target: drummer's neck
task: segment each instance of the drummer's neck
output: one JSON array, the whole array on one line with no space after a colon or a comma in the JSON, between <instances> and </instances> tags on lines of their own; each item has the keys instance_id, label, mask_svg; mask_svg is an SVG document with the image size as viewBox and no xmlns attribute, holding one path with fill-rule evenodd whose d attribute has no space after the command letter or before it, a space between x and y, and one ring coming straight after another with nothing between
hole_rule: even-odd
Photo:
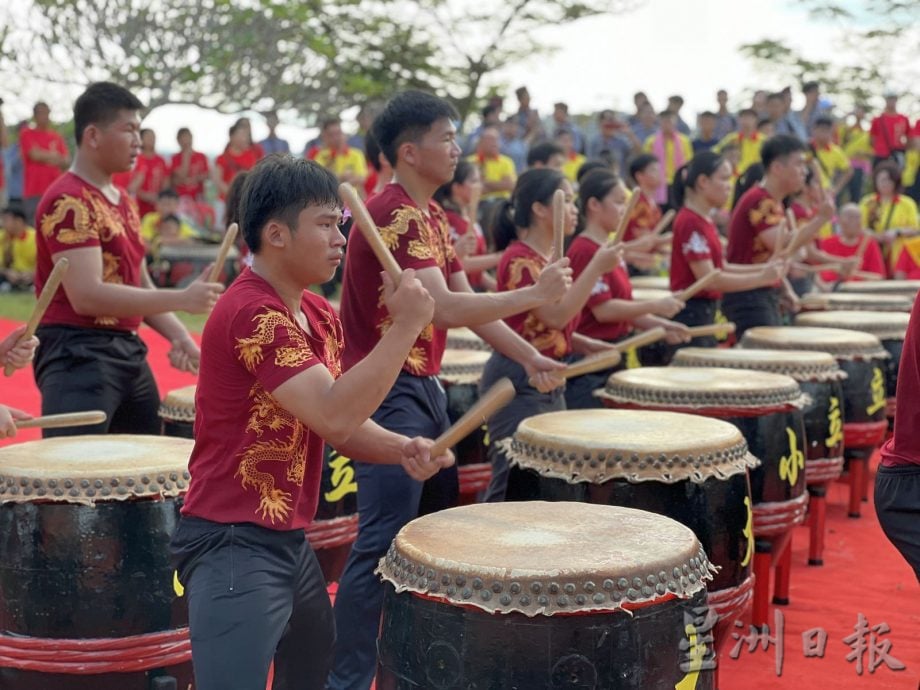
<instances>
[{"instance_id":1,"label":"drummer's neck","mask_svg":"<svg viewBox=\"0 0 920 690\"><path fill-rule=\"evenodd\" d=\"M610 233L600 225L590 220L588 220L582 232L582 235L595 241L601 244L605 244L607 241Z\"/></svg>"},{"instance_id":2,"label":"drummer's neck","mask_svg":"<svg viewBox=\"0 0 920 690\"><path fill-rule=\"evenodd\" d=\"M762 185L774 200L781 201L786 195L781 190L781 185L774 179L767 175L763 180Z\"/></svg>"},{"instance_id":3,"label":"drummer's neck","mask_svg":"<svg viewBox=\"0 0 920 690\"><path fill-rule=\"evenodd\" d=\"M284 279L280 271L275 270L266 262L265 257L254 255L251 271L267 282L274 290L295 317L301 312L304 288Z\"/></svg>"}]
</instances>

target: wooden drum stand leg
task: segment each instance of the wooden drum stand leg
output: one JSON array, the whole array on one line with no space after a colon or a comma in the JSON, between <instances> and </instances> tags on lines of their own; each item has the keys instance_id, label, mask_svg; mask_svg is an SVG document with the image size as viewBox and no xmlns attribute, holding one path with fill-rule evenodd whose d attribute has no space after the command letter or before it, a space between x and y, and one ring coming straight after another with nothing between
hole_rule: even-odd
<instances>
[{"instance_id":1,"label":"wooden drum stand leg","mask_svg":"<svg viewBox=\"0 0 920 690\"><path fill-rule=\"evenodd\" d=\"M809 486L809 523L810 531L808 565L813 566L823 566L823 553L826 523L826 502L827 484L823 483Z\"/></svg>"}]
</instances>

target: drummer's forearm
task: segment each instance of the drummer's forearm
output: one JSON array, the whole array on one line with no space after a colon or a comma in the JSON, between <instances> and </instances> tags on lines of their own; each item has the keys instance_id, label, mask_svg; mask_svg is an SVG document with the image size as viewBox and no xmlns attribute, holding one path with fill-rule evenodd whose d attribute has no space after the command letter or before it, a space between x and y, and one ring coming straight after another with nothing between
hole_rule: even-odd
<instances>
[{"instance_id":1,"label":"drummer's forearm","mask_svg":"<svg viewBox=\"0 0 920 690\"><path fill-rule=\"evenodd\" d=\"M388 431L371 420L366 420L344 443L340 443L334 447L341 455L364 462L375 464L399 464L403 456L403 449L407 438L403 435Z\"/></svg>"},{"instance_id":2,"label":"drummer's forearm","mask_svg":"<svg viewBox=\"0 0 920 690\"><path fill-rule=\"evenodd\" d=\"M191 340L191 337L187 329L173 312L168 312L144 317L144 322L164 338L172 343L178 341Z\"/></svg>"}]
</instances>

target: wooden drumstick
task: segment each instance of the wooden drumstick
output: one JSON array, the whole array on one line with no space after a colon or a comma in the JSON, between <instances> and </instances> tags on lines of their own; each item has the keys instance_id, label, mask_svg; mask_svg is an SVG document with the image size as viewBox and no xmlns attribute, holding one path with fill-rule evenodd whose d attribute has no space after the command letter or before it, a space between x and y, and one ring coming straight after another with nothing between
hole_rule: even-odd
<instances>
[{"instance_id":1,"label":"wooden drumstick","mask_svg":"<svg viewBox=\"0 0 920 690\"><path fill-rule=\"evenodd\" d=\"M695 281L692 285L683 290L673 293L675 299L685 302L710 285L715 279L721 275L721 269L716 269Z\"/></svg>"},{"instance_id":2,"label":"wooden drumstick","mask_svg":"<svg viewBox=\"0 0 920 690\"><path fill-rule=\"evenodd\" d=\"M106 412L99 410L79 412L55 414L37 417L31 419L14 421L17 429L37 428L46 429L93 425L105 422L107 417Z\"/></svg>"},{"instance_id":3,"label":"wooden drumstick","mask_svg":"<svg viewBox=\"0 0 920 690\"><path fill-rule=\"evenodd\" d=\"M564 249L565 219L565 194L563 190L557 189L554 193L552 201L553 223L553 245L552 262L558 261L563 257Z\"/></svg>"},{"instance_id":4,"label":"wooden drumstick","mask_svg":"<svg viewBox=\"0 0 920 690\"><path fill-rule=\"evenodd\" d=\"M346 182L339 185L339 193L346 205L351 211L357 225L380 263L390 276L394 284L398 284L402 274L402 270L390 251L383 242L378 229L362 200L352 185Z\"/></svg>"},{"instance_id":5,"label":"wooden drumstick","mask_svg":"<svg viewBox=\"0 0 920 690\"><path fill-rule=\"evenodd\" d=\"M214 263L208 276L208 282L217 282L231 248L235 242L238 231L238 223L232 223L227 229L219 249L217 258Z\"/></svg>"},{"instance_id":6,"label":"wooden drumstick","mask_svg":"<svg viewBox=\"0 0 920 690\"><path fill-rule=\"evenodd\" d=\"M609 244L618 244L622 239L633 211L638 203L642 191L637 189L632 194L625 208L614 233L609 239Z\"/></svg>"},{"instance_id":7,"label":"wooden drumstick","mask_svg":"<svg viewBox=\"0 0 920 690\"><path fill-rule=\"evenodd\" d=\"M736 325L732 322L721 323L690 327L688 330L691 337L713 336L720 335L727 335L736 332Z\"/></svg>"},{"instance_id":8,"label":"wooden drumstick","mask_svg":"<svg viewBox=\"0 0 920 690\"><path fill-rule=\"evenodd\" d=\"M615 367L621 361L623 353L633 348L638 348L656 342L665 336L665 329L661 327L656 327L640 333L615 344L614 349L589 356L557 372L560 376L567 379Z\"/></svg>"},{"instance_id":9,"label":"wooden drumstick","mask_svg":"<svg viewBox=\"0 0 920 690\"><path fill-rule=\"evenodd\" d=\"M501 378L458 420L451 427L438 437L430 451L430 456L435 459L483 424L487 419L510 402L515 396L514 384L507 378Z\"/></svg>"},{"instance_id":10,"label":"wooden drumstick","mask_svg":"<svg viewBox=\"0 0 920 690\"><path fill-rule=\"evenodd\" d=\"M651 234L656 236L663 232L670 224L677 213L672 209L666 213L655 227Z\"/></svg>"},{"instance_id":11,"label":"wooden drumstick","mask_svg":"<svg viewBox=\"0 0 920 690\"><path fill-rule=\"evenodd\" d=\"M56 262L44 285L34 308L27 323L26 329L18 340L17 344L34 336L36 330L69 267L69 261L65 256ZM16 369L14 365L7 363L4 368L4 375L10 377Z\"/></svg>"}]
</instances>

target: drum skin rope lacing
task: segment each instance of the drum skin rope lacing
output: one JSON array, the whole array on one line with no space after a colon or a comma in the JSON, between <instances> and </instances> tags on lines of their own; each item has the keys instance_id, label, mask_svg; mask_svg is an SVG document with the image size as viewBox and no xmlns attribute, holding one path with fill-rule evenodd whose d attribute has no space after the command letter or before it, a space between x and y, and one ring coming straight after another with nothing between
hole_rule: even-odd
<instances>
[{"instance_id":1,"label":"drum skin rope lacing","mask_svg":"<svg viewBox=\"0 0 920 690\"><path fill-rule=\"evenodd\" d=\"M85 675L134 672L173 666L189 662L191 658L191 646L188 627L165 631L117 638L101 638L69 639L0 635L0 667L47 673Z\"/></svg>"}]
</instances>

